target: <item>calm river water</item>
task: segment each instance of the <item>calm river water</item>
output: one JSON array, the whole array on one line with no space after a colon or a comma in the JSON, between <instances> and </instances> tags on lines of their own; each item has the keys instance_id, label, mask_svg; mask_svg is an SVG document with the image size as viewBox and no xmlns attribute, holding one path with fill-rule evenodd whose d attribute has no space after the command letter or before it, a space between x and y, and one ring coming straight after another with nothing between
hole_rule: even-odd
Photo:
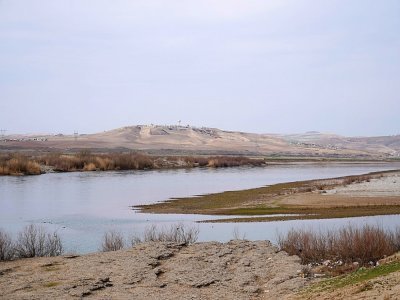
<instances>
[{"instance_id":1,"label":"calm river water","mask_svg":"<svg viewBox=\"0 0 400 300\"><path fill-rule=\"evenodd\" d=\"M81 253L99 251L103 233L110 229L120 230L127 237L141 234L146 226L153 224L164 226L180 222L188 223L216 217L193 215L179 215L141 214L129 208L134 205L152 203L175 197L180 197L232 190L251 188L275 183L358 174L381 170L400 169L400 163L345 164L341 163L317 164L302 164L271 166L260 168L195 169L183 170L167 170L115 172L55 173L37 176L15 177L0 177L0 227L14 235L29 223L41 224L52 230L57 230L63 238L67 251ZM215 240L224 241L231 239L235 228L249 239L268 239L274 242L278 231L282 233L295 226L324 228L346 224L352 222L359 224L369 223L390 226L400 225L400 216L385 216L381 217L354 218L337 220L315 220L260 223L220 224L203 223L198 224L200 231L199 241Z\"/></svg>"}]
</instances>

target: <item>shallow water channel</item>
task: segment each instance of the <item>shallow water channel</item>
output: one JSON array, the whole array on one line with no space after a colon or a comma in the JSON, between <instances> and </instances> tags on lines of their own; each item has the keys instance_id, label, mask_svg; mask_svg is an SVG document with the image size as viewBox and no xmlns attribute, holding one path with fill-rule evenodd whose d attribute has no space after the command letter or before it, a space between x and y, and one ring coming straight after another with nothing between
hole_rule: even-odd
<instances>
[{"instance_id":1,"label":"shallow water channel","mask_svg":"<svg viewBox=\"0 0 400 300\"><path fill-rule=\"evenodd\" d=\"M360 164L338 163L319 164L305 163L301 164L279 165L258 168L244 168L168 170L136 171L115 172L53 173L37 176L15 177L0 177L0 227L14 235L29 223L41 224L52 230L57 230L62 237L68 252L86 253L99 250L103 233L111 228L120 231L127 237L141 234L146 226L153 224L161 227L180 222L192 224L194 221L216 218L202 215L150 214L137 213L130 207L134 205L152 203L175 197L181 197L232 190L237 190L258 187L275 183L359 174L381 170L400 169L400 163L366 163ZM232 238L234 229L249 239L268 239L275 242L278 232L282 233L293 227L301 227L330 228L351 222L357 224L371 223L389 227L400 225L400 216L382 216L378 217L353 218L336 220L315 220L251 223L204 223L198 224L200 230L199 241L226 241Z\"/></svg>"}]
</instances>

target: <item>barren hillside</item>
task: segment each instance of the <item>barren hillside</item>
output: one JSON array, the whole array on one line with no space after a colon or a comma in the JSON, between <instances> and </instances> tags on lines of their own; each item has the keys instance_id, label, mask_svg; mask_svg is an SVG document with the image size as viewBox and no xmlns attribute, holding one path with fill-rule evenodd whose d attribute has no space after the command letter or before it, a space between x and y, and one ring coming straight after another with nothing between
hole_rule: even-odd
<instances>
[{"instance_id":1,"label":"barren hillside","mask_svg":"<svg viewBox=\"0 0 400 300\"><path fill-rule=\"evenodd\" d=\"M400 136L366 137L345 137L337 135L314 132L291 135L260 134L226 131L213 128L202 128L182 126L136 125L94 134L66 135L61 134L55 135L22 135L4 136L0 143L0 150L19 150L23 149L64 151L84 149L111 150L142 150L154 153L164 153L232 154L265 155L296 157L321 157L344 158L395 158L400 156Z\"/></svg>"}]
</instances>

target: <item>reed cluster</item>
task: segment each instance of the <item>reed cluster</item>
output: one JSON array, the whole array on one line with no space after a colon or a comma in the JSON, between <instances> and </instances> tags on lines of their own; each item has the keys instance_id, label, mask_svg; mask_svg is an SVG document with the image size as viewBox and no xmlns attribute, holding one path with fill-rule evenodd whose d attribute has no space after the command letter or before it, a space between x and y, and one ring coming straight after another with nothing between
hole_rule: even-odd
<instances>
[{"instance_id":1,"label":"reed cluster","mask_svg":"<svg viewBox=\"0 0 400 300\"><path fill-rule=\"evenodd\" d=\"M41 169L39 163L34 159L25 155L20 154L16 153L17 154L12 154L0 155L0 175L37 175L41 174Z\"/></svg>"},{"instance_id":2,"label":"reed cluster","mask_svg":"<svg viewBox=\"0 0 400 300\"><path fill-rule=\"evenodd\" d=\"M165 157L155 156L132 152L128 153L106 153L94 154L87 150L72 154L56 153L51 153L43 155L30 156L18 153L0 155L0 175L37 175L42 173L41 169L51 169L57 172L88 171L136 170L176 168L211 167L215 168L226 167L249 166L260 166L265 165L264 159L254 159L246 157L216 156L210 157L196 156L169 156Z\"/></svg>"},{"instance_id":3,"label":"reed cluster","mask_svg":"<svg viewBox=\"0 0 400 300\"><path fill-rule=\"evenodd\" d=\"M56 171L62 172L77 171L93 171L97 170L101 171L118 170L138 170L151 169L155 167L154 162L154 158L146 155L135 153L121 153L99 154L93 154L87 151L85 151L75 154L50 154L40 157L39 160L44 165L51 167Z\"/></svg>"}]
</instances>

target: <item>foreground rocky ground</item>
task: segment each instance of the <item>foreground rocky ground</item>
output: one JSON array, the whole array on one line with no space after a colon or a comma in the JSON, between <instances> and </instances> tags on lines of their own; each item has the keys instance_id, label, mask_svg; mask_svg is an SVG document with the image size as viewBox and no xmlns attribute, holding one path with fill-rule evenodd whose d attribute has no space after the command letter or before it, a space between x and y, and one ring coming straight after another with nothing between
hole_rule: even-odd
<instances>
[{"instance_id":1,"label":"foreground rocky ground","mask_svg":"<svg viewBox=\"0 0 400 300\"><path fill-rule=\"evenodd\" d=\"M249 241L235 240L224 244L215 242L199 243L188 246L171 243L145 243L128 250L92 254L80 256L68 255L60 257L24 259L8 262L0 262L0 299L190 299L385 299L399 299L400 289L400 253L380 261L379 267L369 268L362 268L355 272L329 279L305 279L303 272L308 270L300 264L297 256L289 256L266 241Z\"/></svg>"},{"instance_id":2,"label":"foreground rocky ground","mask_svg":"<svg viewBox=\"0 0 400 300\"><path fill-rule=\"evenodd\" d=\"M224 244L215 242L197 243L189 246L167 243L149 243L141 244L131 249L113 252L91 254L82 256L67 256L51 258L39 258L0 263L0 299L66 299L81 298L106 299L285 299L306 285L308 281L301 276L302 267L298 258L279 251L267 241L232 241Z\"/></svg>"}]
</instances>

